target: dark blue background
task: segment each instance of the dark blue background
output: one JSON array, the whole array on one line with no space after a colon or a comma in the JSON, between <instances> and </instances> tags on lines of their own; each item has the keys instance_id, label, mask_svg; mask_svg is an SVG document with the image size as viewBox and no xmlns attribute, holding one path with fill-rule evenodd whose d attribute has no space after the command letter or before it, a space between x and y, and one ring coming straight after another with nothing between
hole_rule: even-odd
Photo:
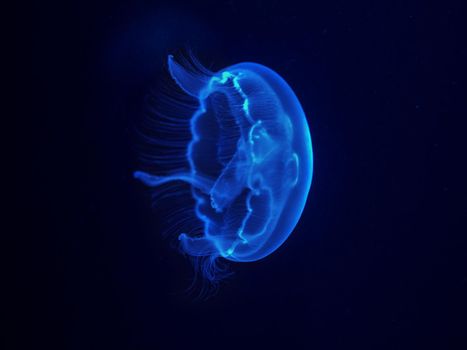
<instances>
[{"instance_id":1,"label":"dark blue background","mask_svg":"<svg viewBox=\"0 0 467 350\"><path fill-rule=\"evenodd\" d=\"M8 323L13 327L10 349L20 348L27 343L65 349L168 349L199 345L220 347L233 343L315 349L406 348L462 348L466 343L466 251L464 222L467 218L462 147L466 107L465 63L467 59L466 39L464 35L465 9L462 2L360 1L319 1L298 5L288 1L251 1L244 3L233 1L177 2L74 2L18 4L12 36L15 43L16 138L14 152L16 231L19 253L12 261L17 291L11 301L15 311ZM149 192L130 177L137 167L134 128L141 119L144 97L164 76L166 54L179 52L188 46L213 70L244 61L256 61L274 69L292 85L306 112L312 133L315 169L312 188L303 217L287 242L274 254L259 262L231 265L235 274L209 301L193 301L182 294L192 275L191 267L157 231L163 218L150 208Z\"/></svg>"}]
</instances>

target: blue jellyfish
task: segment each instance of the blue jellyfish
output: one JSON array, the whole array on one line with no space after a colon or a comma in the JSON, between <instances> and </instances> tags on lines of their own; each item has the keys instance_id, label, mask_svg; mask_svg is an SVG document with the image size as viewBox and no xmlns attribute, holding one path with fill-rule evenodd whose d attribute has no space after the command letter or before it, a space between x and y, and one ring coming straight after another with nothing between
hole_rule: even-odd
<instances>
[{"instance_id":1,"label":"blue jellyfish","mask_svg":"<svg viewBox=\"0 0 467 350\"><path fill-rule=\"evenodd\" d=\"M138 171L133 176L149 186L154 187L169 183L185 182L189 185L194 204L193 213L203 229L195 234L181 232L178 236L181 250L200 261L201 271L208 280L215 281L221 276L217 262L224 259L236 262L251 262L264 258L280 247L289 236L300 219L311 185L313 166L311 136L304 112L298 99L289 85L276 72L260 64L247 62L233 65L214 73L196 65L180 64L169 55L168 64L170 75L182 91L192 97L196 104L191 115L179 115L180 120L189 121L186 125L190 130L191 138L185 145L183 155L186 161L186 167L167 171L164 175ZM172 157L169 151L166 159Z\"/></svg>"}]
</instances>

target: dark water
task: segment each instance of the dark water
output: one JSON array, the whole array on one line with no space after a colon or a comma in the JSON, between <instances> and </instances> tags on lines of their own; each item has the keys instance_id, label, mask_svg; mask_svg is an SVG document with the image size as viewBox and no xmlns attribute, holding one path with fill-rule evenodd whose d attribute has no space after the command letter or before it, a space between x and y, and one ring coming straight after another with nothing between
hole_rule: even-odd
<instances>
[{"instance_id":1,"label":"dark water","mask_svg":"<svg viewBox=\"0 0 467 350\"><path fill-rule=\"evenodd\" d=\"M18 5L13 37L15 44L15 108L18 133L14 145L15 230L10 232L18 243L19 254L11 262L17 291L9 302L15 310L8 322L13 328L9 349L30 348L26 343L63 349L172 349L187 346L221 347L232 344L287 347L293 349L463 348L467 342L466 292L467 288L465 223L467 216L463 143L465 137L467 48L465 34L465 5L460 1L431 3L407 1L370 2L318 1L296 6L288 1L210 1L185 3L170 1L144 3L111 1L85 4L43 3ZM217 69L243 61L259 62L276 70L290 83L302 103L310 124L315 158L313 185L303 218L287 242L276 253L256 263L233 265L234 277L222 285L216 296L205 302L193 301L181 294L192 276L190 264L157 232L164 218L151 208L147 190L130 176L136 166L134 125L140 122L144 96L164 77L166 54L183 52L188 46L210 68Z\"/></svg>"}]
</instances>

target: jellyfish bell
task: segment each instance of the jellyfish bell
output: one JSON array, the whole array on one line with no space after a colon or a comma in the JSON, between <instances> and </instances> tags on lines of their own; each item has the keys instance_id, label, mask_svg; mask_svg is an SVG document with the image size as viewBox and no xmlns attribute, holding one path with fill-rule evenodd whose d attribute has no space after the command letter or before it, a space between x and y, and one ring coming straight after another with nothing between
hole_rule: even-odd
<instances>
[{"instance_id":1,"label":"jellyfish bell","mask_svg":"<svg viewBox=\"0 0 467 350\"><path fill-rule=\"evenodd\" d=\"M195 257L212 257L208 261L221 257L231 261L244 262L259 260L275 251L289 236L297 224L303 211L311 184L313 161L310 132L305 115L298 99L288 84L274 71L262 65L254 63L240 63L212 73L202 69L195 70L184 67L169 56L168 65L171 76L183 91L197 100L199 105L194 114L185 116L190 119L191 140L187 145L185 155L190 168L163 176L158 176L139 171L135 172L135 177L151 187L174 181L183 181L190 184L195 202L195 214L203 224L203 233L194 236L184 232L179 235L182 250Z\"/></svg>"}]
</instances>

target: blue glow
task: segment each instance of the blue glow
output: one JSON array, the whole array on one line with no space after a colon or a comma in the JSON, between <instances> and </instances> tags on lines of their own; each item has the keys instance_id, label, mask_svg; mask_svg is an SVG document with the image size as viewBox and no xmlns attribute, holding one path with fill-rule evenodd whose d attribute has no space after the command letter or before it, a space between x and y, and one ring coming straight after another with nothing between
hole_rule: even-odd
<instances>
[{"instance_id":1,"label":"blue glow","mask_svg":"<svg viewBox=\"0 0 467 350\"><path fill-rule=\"evenodd\" d=\"M175 170L168 175L158 176L139 171L134 172L134 177L152 187L175 181L182 181L191 185L191 193L195 201L194 213L202 225L202 234L180 233L179 240L183 251L202 260L202 271L209 280L216 280L216 259L221 258L238 262L247 262L261 259L275 251L290 235L302 214L311 185L313 161L310 131L302 107L289 85L274 71L262 65L254 63L242 63L231 66L214 73L202 69L195 71L180 65L169 55L168 65L171 76L183 91L197 100L198 105L194 114L183 116L190 119L191 141L187 142L185 156L189 169Z\"/></svg>"}]
</instances>

